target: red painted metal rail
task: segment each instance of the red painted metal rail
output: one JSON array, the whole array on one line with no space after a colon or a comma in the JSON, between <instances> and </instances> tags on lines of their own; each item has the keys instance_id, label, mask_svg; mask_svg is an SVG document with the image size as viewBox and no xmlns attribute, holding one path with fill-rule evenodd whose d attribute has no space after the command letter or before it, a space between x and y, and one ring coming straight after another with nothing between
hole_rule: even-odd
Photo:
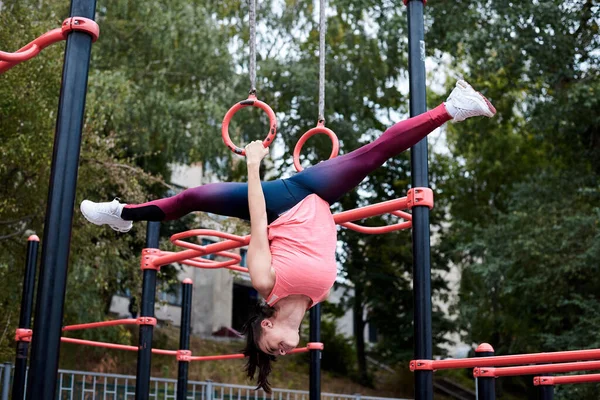
<instances>
[{"instance_id":1,"label":"red painted metal rail","mask_svg":"<svg viewBox=\"0 0 600 400\"><path fill-rule=\"evenodd\" d=\"M459 359L433 360L414 360L410 362L410 367L411 371L420 370L433 370L454 369L484 367L498 367L511 365L528 364L553 363L559 363L579 361L600 360L600 349L591 349L587 350L565 351L559 352L537 353L514 355L473 358Z\"/></svg>"},{"instance_id":2,"label":"red painted metal rail","mask_svg":"<svg viewBox=\"0 0 600 400\"><path fill-rule=\"evenodd\" d=\"M534 365L496 368L490 367L475 367L473 373L474 377L502 377L511 376L532 375L552 373L564 373L577 371L594 370L600 369L600 361L586 361L582 362L577 362L553 364Z\"/></svg>"},{"instance_id":3,"label":"red painted metal rail","mask_svg":"<svg viewBox=\"0 0 600 400\"><path fill-rule=\"evenodd\" d=\"M584 375L557 376L544 376L534 377L534 386L549 386L563 384L570 384L593 383L600 382L600 374L588 374Z\"/></svg>"},{"instance_id":4,"label":"red painted metal rail","mask_svg":"<svg viewBox=\"0 0 600 400\"><path fill-rule=\"evenodd\" d=\"M81 31L89 33L92 37L93 42L97 40L99 35L99 28L95 21L87 18L79 17L71 17L63 21L61 28L57 28L50 31L37 38L25 46L13 53L0 51L0 73L4 72L23 61L29 60L39 54L42 50L50 45L66 39L69 33L73 31Z\"/></svg>"},{"instance_id":5,"label":"red painted metal rail","mask_svg":"<svg viewBox=\"0 0 600 400\"><path fill-rule=\"evenodd\" d=\"M62 331L69 331L89 329L104 327L123 325L156 325L156 319L148 317L142 317L135 319L122 319L105 321L72 325L62 327Z\"/></svg>"},{"instance_id":6,"label":"red painted metal rail","mask_svg":"<svg viewBox=\"0 0 600 400\"><path fill-rule=\"evenodd\" d=\"M238 359L242 359L246 357L240 353L238 354L221 355L207 356L194 356L190 357L190 361L212 361L219 360ZM308 350L316 349L323 350L323 343L309 343L306 347L296 348L289 352L288 354L292 354L303 353L310 351Z\"/></svg>"},{"instance_id":7,"label":"red painted metal rail","mask_svg":"<svg viewBox=\"0 0 600 400\"><path fill-rule=\"evenodd\" d=\"M236 359L242 359L246 357L242 354L215 355L207 356L192 356L191 351L187 350L174 350L152 349L152 353L160 355L175 356L178 360L185 361L210 361ZM61 342L96 347L119 350L130 351L138 351L139 347L135 346L96 341L72 338L61 337ZM324 350L324 345L320 342L309 342L306 347L296 348L287 354L294 354L307 352L311 350ZM30 341L33 331L29 329L25 330L18 328L15 339L17 341ZM99 327L98 323L74 325L63 328L63 330L73 330ZM128 324L135 324L139 321L134 319L128 320L104 321L107 322L119 322L128 321ZM103 326L119 325L117 323ZM89 327L82 327L87 324ZM72 329L64 329L66 328L74 328Z\"/></svg>"}]
</instances>

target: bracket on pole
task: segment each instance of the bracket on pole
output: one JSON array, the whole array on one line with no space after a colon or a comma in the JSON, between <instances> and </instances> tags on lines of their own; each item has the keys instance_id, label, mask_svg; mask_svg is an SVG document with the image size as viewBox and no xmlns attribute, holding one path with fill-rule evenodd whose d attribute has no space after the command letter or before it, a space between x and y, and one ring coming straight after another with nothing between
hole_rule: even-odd
<instances>
[{"instance_id":1,"label":"bracket on pole","mask_svg":"<svg viewBox=\"0 0 600 400\"><path fill-rule=\"evenodd\" d=\"M142 270L149 269L159 271L161 267L154 264L154 260L161 256L161 252L159 249L151 248L146 248L142 250L141 264L140 265Z\"/></svg>"},{"instance_id":2,"label":"bracket on pole","mask_svg":"<svg viewBox=\"0 0 600 400\"><path fill-rule=\"evenodd\" d=\"M192 353L191 350L177 350L177 356L176 354L177 361L191 362Z\"/></svg>"},{"instance_id":3,"label":"bracket on pole","mask_svg":"<svg viewBox=\"0 0 600 400\"><path fill-rule=\"evenodd\" d=\"M17 328L15 334L15 341L20 342L31 342L33 331L30 329Z\"/></svg>"},{"instance_id":4,"label":"bracket on pole","mask_svg":"<svg viewBox=\"0 0 600 400\"><path fill-rule=\"evenodd\" d=\"M407 193L407 207L412 208L416 206L426 206L432 209L434 205L434 197L432 189L425 187L416 187L410 189Z\"/></svg>"},{"instance_id":5,"label":"bracket on pole","mask_svg":"<svg viewBox=\"0 0 600 400\"><path fill-rule=\"evenodd\" d=\"M410 363L410 370L414 372L415 371L433 371L433 360L412 360Z\"/></svg>"}]
</instances>

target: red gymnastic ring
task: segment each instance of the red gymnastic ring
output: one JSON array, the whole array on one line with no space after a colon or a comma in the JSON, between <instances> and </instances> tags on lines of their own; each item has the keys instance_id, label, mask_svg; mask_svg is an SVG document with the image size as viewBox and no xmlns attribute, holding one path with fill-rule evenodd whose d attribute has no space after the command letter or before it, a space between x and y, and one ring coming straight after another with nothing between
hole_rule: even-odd
<instances>
[{"instance_id":1,"label":"red gymnastic ring","mask_svg":"<svg viewBox=\"0 0 600 400\"><path fill-rule=\"evenodd\" d=\"M303 170L299 158L301 150L303 146L308 139L314 135L319 134L326 134L331 139L332 143L332 151L330 155L329 159L333 158L337 156L339 151L339 142L337 137L333 131L325 127L323 121L319 121L316 127L311 129L304 134L299 140L296 145L294 149L293 156L294 165L297 171L299 172Z\"/></svg>"},{"instance_id":2,"label":"red gymnastic ring","mask_svg":"<svg viewBox=\"0 0 600 400\"><path fill-rule=\"evenodd\" d=\"M260 108L267 113L270 123L270 128L267 136L263 141L263 145L265 148L269 146L275 138L276 134L277 123L275 114L268 104L258 100L254 94L250 94L247 100L242 101L236 104L229 109L224 118L222 125L222 138L227 147L235 153L240 155L245 156L245 150L237 146L231 141L228 129L230 121L235 113L245 107L251 106Z\"/></svg>"}]
</instances>

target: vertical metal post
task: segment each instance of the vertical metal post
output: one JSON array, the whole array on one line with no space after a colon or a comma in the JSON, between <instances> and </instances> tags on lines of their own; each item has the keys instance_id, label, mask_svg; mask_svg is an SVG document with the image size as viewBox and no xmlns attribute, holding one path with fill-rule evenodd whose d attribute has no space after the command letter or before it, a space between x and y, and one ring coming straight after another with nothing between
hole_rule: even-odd
<instances>
[{"instance_id":1,"label":"vertical metal post","mask_svg":"<svg viewBox=\"0 0 600 400\"><path fill-rule=\"evenodd\" d=\"M539 396L540 400L553 400L554 398L554 385L540 385L539 388ZM552 376L552 374L545 374L541 376Z\"/></svg>"},{"instance_id":2,"label":"vertical metal post","mask_svg":"<svg viewBox=\"0 0 600 400\"><path fill-rule=\"evenodd\" d=\"M10 387L11 379L11 370L12 366L11 363L6 362L8 363L4 363L3 380L2 392L1 396L1 400L9 400Z\"/></svg>"},{"instance_id":3,"label":"vertical metal post","mask_svg":"<svg viewBox=\"0 0 600 400\"><path fill-rule=\"evenodd\" d=\"M31 347L31 362L28 380L27 399L42 399L46 400L55 398L60 343L70 244L72 222L85 104L92 38L89 34L75 30L67 38L59 103L46 214L40 270L39 290L37 296L35 316L35 327ZM77 16L93 19L95 14L96 0L71 0L70 16Z\"/></svg>"},{"instance_id":4,"label":"vertical metal post","mask_svg":"<svg viewBox=\"0 0 600 400\"><path fill-rule=\"evenodd\" d=\"M213 400L213 383L210 379L206 381L206 396L205 400Z\"/></svg>"},{"instance_id":5,"label":"vertical metal post","mask_svg":"<svg viewBox=\"0 0 600 400\"><path fill-rule=\"evenodd\" d=\"M432 359L432 313L431 290L429 210L426 206L417 206L412 209L413 267L414 329L415 359ZM423 16L425 0L405 0L408 10L409 44L409 76L410 98L410 116L416 116L427 111L426 100L424 22ZM412 187L429 187L427 139L426 138L411 148L411 165ZM433 371L415 371L415 400L431 400L433 396Z\"/></svg>"},{"instance_id":6,"label":"vertical metal post","mask_svg":"<svg viewBox=\"0 0 600 400\"><path fill-rule=\"evenodd\" d=\"M321 396L321 350L310 350L309 387L309 400L320 400ZM321 304L319 303L310 309L310 327L309 342L321 342Z\"/></svg>"},{"instance_id":7,"label":"vertical metal post","mask_svg":"<svg viewBox=\"0 0 600 400\"><path fill-rule=\"evenodd\" d=\"M31 319L33 306L35 282L35 277L39 245L39 237L36 235L31 235L28 239L26 262L23 284L19 323L18 328L23 329L31 329ZM15 369L13 381L12 396L12 400L23 400L25 396L25 390L27 367L27 360L29 345L29 341L19 340L16 345L16 352Z\"/></svg>"},{"instance_id":8,"label":"vertical metal post","mask_svg":"<svg viewBox=\"0 0 600 400\"><path fill-rule=\"evenodd\" d=\"M478 377L477 380L477 396L478 400L496 400L495 391L495 377ZM492 346L486 343L483 343L477 347L476 352L476 357L485 357L494 356L494 350Z\"/></svg>"},{"instance_id":9,"label":"vertical metal post","mask_svg":"<svg viewBox=\"0 0 600 400\"><path fill-rule=\"evenodd\" d=\"M190 341L191 317L193 283L191 279L187 278L182 283L182 306L181 311L180 334L179 350L189 350ZM184 361L180 360L178 363L177 399L178 400L186 400L187 398L188 375L189 361Z\"/></svg>"},{"instance_id":10,"label":"vertical metal post","mask_svg":"<svg viewBox=\"0 0 600 400\"><path fill-rule=\"evenodd\" d=\"M140 325L139 330L139 346L137 363L136 384L136 400L147 400L149 397L152 349L153 329L153 325ZM140 317L154 317L156 289L156 279L157 271L153 269L144 269L143 274L142 297L140 311ZM160 226L160 222L148 222L146 240L146 248L152 248L157 249L159 246Z\"/></svg>"}]
</instances>

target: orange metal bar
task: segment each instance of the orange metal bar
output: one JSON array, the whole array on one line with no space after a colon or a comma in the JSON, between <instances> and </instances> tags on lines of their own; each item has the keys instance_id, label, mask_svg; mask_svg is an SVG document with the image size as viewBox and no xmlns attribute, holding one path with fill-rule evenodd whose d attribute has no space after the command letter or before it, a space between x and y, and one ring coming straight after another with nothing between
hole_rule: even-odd
<instances>
[{"instance_id":1,"label":"orange metal bar","mask_svg":"<svg viewBox=\"0 0 600 400\"><path fill-rule=\"evenodd\" d=\"M236 354L223 355L203 356L194 356L190 357L190 361L211 361L222 360L237 359L241 359L245 358L244 354L240 353ZM312 349L308 345L307 347L297 348L292 350L287 354L292 354L303 353L307 352ZM316 344L311 344L311 347L314 347L316 345L323 345L320 343Z\"/></svg>"},{"instance_id":2,"label":"orange metal bar","mask_svg":"<svg viewBox=\"0 0 600 400\"><path fill-rule=\"evenodd\" d=\"M352 210L345 211L334 215L334 221L338 224L349 222L393 212L407 208L407 198L403 196L403 198L391 200L367 206Z\"/></svg>"},{"instance_id":3,"label":"orange metal bar","mask_svg":"<svg viewBox=\"0 0 600 400\"><path fill-rule=\"evenodd\" d=\"M600 360L600 349L539 353L522 354L476 358L434 360L414 360L410 362L410 367L411 371L420 370L431 370L454 369L482 367L498 367L523 364L558 363L592 360Z\"/></svg>"},{"instance_id":4,"label":"orange metal bar","mask_svg":"<svg viewBox=\"0 0 600 400\"><path fill-rule=\"evenodd\" d=\"M589 370L596 370L600 369L600 361L586 361L582 362L577 362L553 364L532 365L496 368L492 367L475 367L473 373L474 377L501 377L510 376L531 375L551 373L562 373Z\"/></svg>"},{"instance_id":5,"label":"orange metal bar","mask_svg":"<svg viewBox=\"0 0 600 400\"><path fill-rule=\"evenodd\" d=\"M29 60L39 54L40 51L52 44L66 39L68 35L71 31L81 31L86 32L92 36L92 41L95 42L99 36L99 27L96 22L90 19L82 17L71 17L64 20L61 28L57 28L47 32L13 53L4 52L0 51L0 74L13 67L23 61Z\"/></svg>"},{"instance_id":6,"label":"orange metal bar","mask_svg":"<svg viewBox=\"0 0 600 400\"><path fill-rule=\"evenodd\" d=\"M580 375L558 376L542 376L534 377L534 386L549 386L561 384L572 384L589 383L593 383L600 382L600 374L588 374L584 375Z\"/></svg>"},{"instance_id":7,"label":"orange metal bar","mask_svg":"<svg viewBox=\"0 0 600 400\"><path fill-rule=\"evenodd\" d=\"M396 224L377 227L368 227L349 222L338 224L342 226L360 233L369 234L382 234L396 231L411 228L413 223L410 220L405 222L398 223Z\"/></svg>"},{"instance_id":8,"label":"orange metal bar","mask_svg":"<svg viewBox=\"0 0 600 400\"><path fill-rule=\"evenodd\" d=\"M114 326L121 325L134 325L138 324L137 319L121 319L119 320L103 321L99 322L80 324L65 326L61 329L64 331L70 331L88 329L102 327Z\"/></svg>"}]
</instances>

